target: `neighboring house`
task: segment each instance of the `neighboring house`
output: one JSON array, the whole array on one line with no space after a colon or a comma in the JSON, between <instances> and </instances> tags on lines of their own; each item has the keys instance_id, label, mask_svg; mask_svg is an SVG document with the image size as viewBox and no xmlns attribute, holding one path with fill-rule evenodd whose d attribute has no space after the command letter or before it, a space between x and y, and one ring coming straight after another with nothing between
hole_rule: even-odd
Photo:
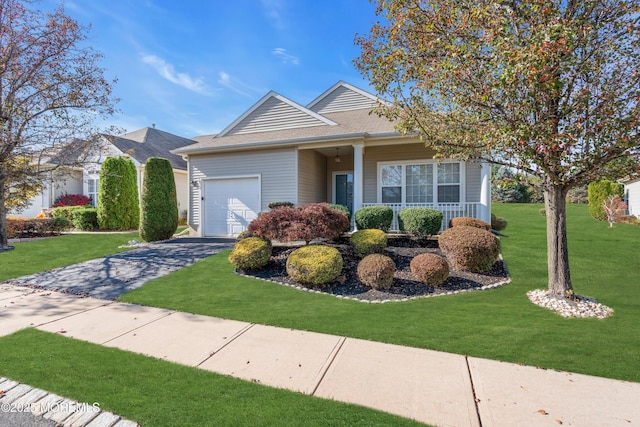
<instances>
[{"instance_id":1,"label":"neighboring house","mask_svg":"<svg viewBox=\"0 0 640 427\"><path fill-rule=\"evenodd\" d=\"M24 211L20 215L31 217L35 216L45 209L52 207L56 198L65 193L72 194L83 194L92 198L93 204L97 205L99 178L101 165L107 157L116 157L125 156L131 158L136 167L139 193L141 193L145 162L149 157L159 157L168 159L172 166L176 185L178 208L181 215L188 209L189 199L189 189L187 177L187 162L180 156L170 151L195 143L193 140L181 137L153 128L148 127L120 136L104 136L100 145L83 163L83 167L67 168L53 172L46 181L42 193L32 199L31 206Z\"/></svg>"},{"instance_id":2,"label":"neighboring house","mask_svg":"<svg viewBox=\"0 0 640 427\"><path fill-rule=\"evenodd\" d=\"M640 218L640 178L635 180L625 182L624 187L625 202L627 203L628 207L628 213L637 217Z\"/></svg>"},{"instance_id":3,"label":"neighboring house","mask_svg":"<svg viewBox=\"0 0 640 427\"><path fill-rule=\"evenodd\" d=\"M434 153L416 138L402 137L388 120L369 113L379 100L375 96L344 82L338 82L305 107L272 91L267 94L219 134L196 137L197 144L172 151L187 156L190 188L189 223L195 236L237 236L262 211L267 210L269 202L288 201L298 204L325 202L347 205L354 213L359 207L383 204L392 207L396 215L391 229L397 229L397 212L404 207L431 207L443 211L445 227L451 217L465 215L490 221L490 164L434 159Z\"/></svg>"}]
</instances>

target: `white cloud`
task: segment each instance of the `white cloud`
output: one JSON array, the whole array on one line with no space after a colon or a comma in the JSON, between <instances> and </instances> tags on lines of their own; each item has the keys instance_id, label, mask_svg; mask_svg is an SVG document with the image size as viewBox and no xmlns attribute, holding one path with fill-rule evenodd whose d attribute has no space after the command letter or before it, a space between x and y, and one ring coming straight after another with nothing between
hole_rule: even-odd
<instances>
[{"instance_id":1,"label":"white cloud","mask_svg":"<svg viewBox=\"0 0 640 427\"><path fill-rule=\"evenodd\" d=\"M210 92L204 83L202 78L195 78L187 74L188 73L177 72L172 64L167 63L165 60L154 55L145 55L141 58L143 62L153 67L162 77L171 82L194 92L204 95L210 95Z\"/></svg>"},{"instance_id":2,"label":"white cloud","mask_svg":"<svg viewBox=\"0 0 640 427\"><path fill-rule=\"evenodd\" d=\"M265 12L266 17L270 20L272 24L276 29L281 30L285 27L284 21L282 16L285 8L283 0L261 0L262 5Z\"/></svg>"},{"instance_id":3,"label":"white cloud","mask_svg":"<svg viewBox=\"0 0 640 427\"><path fill-rule=\"evenodd\" d=\"M252 97L254 96L248 92L254 92L254 90L245 84L238 80L239 79L234 78L224 71L220 71L219 74L218 84L219 84L235 92L247 97Z\"/></svg>"},{"instance_id":4,"label":"white cloud","mask_svg":"<svg viewBox=\"0 0 640 427\"><path fill-rule=\"evenodd\" d=\"M277 48L273 49L272 54L279 58L283 63L287 64L289 63L295 65L299 65L300 62L298 57L288 54L284 48Z\"/></svg>"}]
</instances>

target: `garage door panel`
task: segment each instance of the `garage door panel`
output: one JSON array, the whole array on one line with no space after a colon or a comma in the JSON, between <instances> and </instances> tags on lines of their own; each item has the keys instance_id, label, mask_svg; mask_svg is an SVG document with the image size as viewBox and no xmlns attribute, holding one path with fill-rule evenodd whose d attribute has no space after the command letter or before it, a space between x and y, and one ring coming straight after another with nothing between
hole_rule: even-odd
<instances>
[{"instance_id":1,"label":"garage door panel","mask_svg":"<svg viewBox=\"0 0 640 427\"><path fill-rule=\"evenodd\" d=\"M236 236L247 228L251 221L256 218L260 208L260 191L259 178L236 178L207 180L205 186L205 198L204 202L205 210L205 236Z\"/></svg>"}]
</instances>

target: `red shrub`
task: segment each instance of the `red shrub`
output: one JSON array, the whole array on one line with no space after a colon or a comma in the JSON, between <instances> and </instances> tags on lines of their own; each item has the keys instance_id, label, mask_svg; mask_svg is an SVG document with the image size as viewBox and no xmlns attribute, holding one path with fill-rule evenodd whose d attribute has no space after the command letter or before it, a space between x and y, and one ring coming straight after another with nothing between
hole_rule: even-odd
<instances>
[{"instance_id":1,"label":"red shrub","mask_svg":"<svg viewBox=\"0 0 640 427\"><path fill-rule=\"evenodd\" d=\"M285 242L299 240L304 240L307 244L312 240L319 238L332 239L339 237L349 225L347 217L344 213L332 209L326 203L310 204L299 207L281 206L262 214L250 223L248 231L264 238Z\"/></svg>"},{"instance_id":2,"label":"red shrub","mask_svg":"<svg viewBox=\"0 0 640 427\"><path fill-rule=\"evenodd\" d=\"M419 254L411 260L410 269L413 275L421 282L428 285L438 286L445 282L449 275L449 266L446 260L442 257L438 255L429 253Z\"/></svg>"},{"instance_id":3,"label":"red shrub","mask_svg":"<svg viewBox=\"0 0 640 427\"><path fill-rule=\"evenodd\" d=\"M54 202L54 207L75 206L83 206L92 204L92 198L88 197L81 194L68 194L66 193L59 196Z\"/></svg>"},{"instance_id":4,"label":"red shrub","mask_svg":"<svg viewBox=\"0 0 640 427\"><path fill-rule=\"evenodd\" d=\"M456 217L451 219L449 223L449 227L469 226L487 230L487 231L491 231L491 225L484 221L475 218L462 216L463 217Z\"/></svg>"}]
</instances>

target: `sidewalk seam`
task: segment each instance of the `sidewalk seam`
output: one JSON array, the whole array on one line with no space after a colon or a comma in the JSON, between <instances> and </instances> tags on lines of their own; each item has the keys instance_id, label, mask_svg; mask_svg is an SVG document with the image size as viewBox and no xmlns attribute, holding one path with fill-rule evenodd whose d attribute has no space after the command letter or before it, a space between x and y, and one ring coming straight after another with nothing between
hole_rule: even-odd
<instances>
[{"instance_id":1,"label":"sidewalk seam","mask_svg":"<svg viewBox=\"0 0 640 427\"><path fill-rule=\"evenodd\" d=\"M243 328L230 338L228 342L224 343L217 351L213 351L203 360L195 365L195 367L200 367L204 363L217 354L249 330L257 324L251 323Z\"/></svg>"},{"instance_id":2,"label":"sidewalk seam","mask_svg":"<svg viewBox=\"0 0 640 427\"><path fill-rule=\"evenodd\" d=\"M471 370L469 363L469 359L467 355L464 355L470 382L474 405L475 405L476 413L479 425L479 427L483 427L483 426L478 403L479 403L479 399L477 397L476 391Z\"/></svg>"},{"instance_id":3,"label":"sidewalk seam","mask_svg":"<svg viewBox=\"0 0 640 427\"><path fill-rule=\"evenodd\" d=\"M100 345L104 345L114 340L130 333L148 325L167 317L177 312L175 311L171 311L165 315L152 320L148 322L138 326L123 333L107 340L101 343ZM126 303L115 303L118 304L128 304Z\"/></svg>"},{"instance_id":4,"label":"sidewalk seam","mask_svg":"<svg viewBox=\"0 0 640 427\"><path fill-rule=\"evenodd\" d=\"M105 301L105 304L90 308L77 312L69 314L63 315L61 317L48 321L35 325L31 325L27 327L38 328L45 325L52 323L78 315L104 307L105 307L114 303L114 301ZM54 291L47 291L50 292L56 292ZM82 297L77 297L80 298Z\"/></svg>"},{"instance_id":5,"label":"sidewalk seam","mask_svg":"<svg viewBox=\"0 0 640 427\"><path fill-rule=\"evenodd\" d=\"M328 361L326 368L320 377L314 388L310 394L312 396L314 396L325 377L341 350L347 338L345 337L339 337L341 338L335 347L337 347L333 353L333 357Z\"/></svg>"}]
</instances>

